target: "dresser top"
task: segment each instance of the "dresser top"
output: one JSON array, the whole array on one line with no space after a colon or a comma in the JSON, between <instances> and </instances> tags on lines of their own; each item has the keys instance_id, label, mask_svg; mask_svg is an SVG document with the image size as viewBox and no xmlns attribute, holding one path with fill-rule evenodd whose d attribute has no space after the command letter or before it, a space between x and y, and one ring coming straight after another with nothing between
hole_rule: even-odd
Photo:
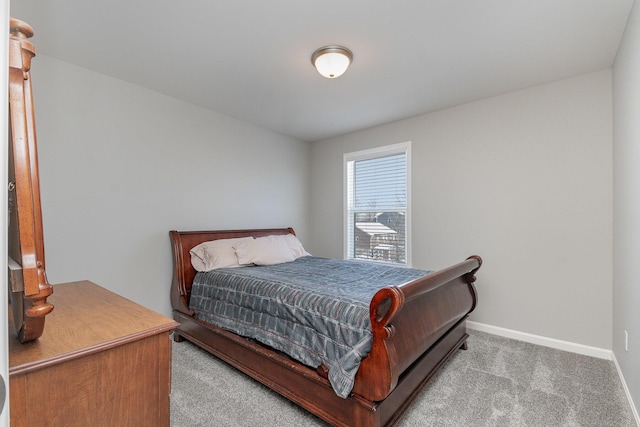
<instances>
[{"instance_id":1,"label":"dresser top","mask_svg":"<svg viewBox=\"0 0 640 427\"><path fill-rule=\"evenodd\" d=\"M175 321L129 300L89 281L81 281L55 285L53 295L47 299L54 305L54 309L46 318L44 332L37 340L23 344L17 339L11 315L9 321L9 373L14 374L40 368L100 351L150 336L171 331L178 325Z\"/></svg>"}]
</instances>

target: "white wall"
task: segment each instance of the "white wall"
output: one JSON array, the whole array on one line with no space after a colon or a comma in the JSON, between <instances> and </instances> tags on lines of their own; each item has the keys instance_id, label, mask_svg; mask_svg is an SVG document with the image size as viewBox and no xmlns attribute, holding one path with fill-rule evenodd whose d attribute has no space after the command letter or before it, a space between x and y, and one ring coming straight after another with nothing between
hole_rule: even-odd
<instances>
[{"instance_id":1,"label":"white wall","mask_svg":"<svg viewBox=\"0 0 640 427\"><path fill-rule=\"evenodd\" d=\"M304 241L308 229L309 144L49 57L37 55L33 64L33 83L38 139L47 274L51 283L88 279L122 295L166 315L170 314L169 289L172 271L169 230L214 229L293 226Z\"/></svg>"},{"instance_id":2,"label":"white wall","mask_svg":"<svg viewBox=\"0 0 640 427\"><path fill-rule=\"evenodd\" d=\"M613 326L613 350L635 404L640 403L640 288L638 274L638 260L640 256L640 83L640 7L637 1L632 10L613 68L613 105L614 119L613 123L614 201L614 237ZM629 333L629 345L627 353L624 346L624 330Z\"/></svg>"},{"instance_id":3,"label":"white wall","mask_svg":"<svg viewBox=\"0 0 640 427\"><path fill-rule=\"evenodd\" d=\"M485 262L478 276L479 306L470 319L486 324L600 348L611 349L612 299L612 156L611 71L606 70L492 98L314 143L312 147L311 252L320 256L338 257L342 256L342 154L347 152L412 140L412 212L413 266L436 269L462 260L472 254L481 255Z\"/></svg>"}]
</instances>

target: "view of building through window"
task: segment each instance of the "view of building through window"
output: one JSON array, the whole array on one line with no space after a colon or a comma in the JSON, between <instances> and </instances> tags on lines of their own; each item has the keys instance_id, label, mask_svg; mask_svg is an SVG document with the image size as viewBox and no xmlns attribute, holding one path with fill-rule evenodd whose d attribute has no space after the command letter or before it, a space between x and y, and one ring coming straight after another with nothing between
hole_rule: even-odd
<instances>
[{"instance_id":1,"label":"view of building through window","mask_svg":"<svg viewBox=\"0 0 640 427\"><path fill-rule=\"evenodd\" d=\"M408 265L407 243L408 169L408 144L398 144L385 149L363 152L345 154L346 178L347 232L346 259L358 259Z\"/></svg>"},{"instance_id":2,"label":"view of building through window","mask_svg":"<svg viewBox=\"0 0 640 427\"><path fill-rule=\"evenodd\" d=\"M388 262L406 264L405 247L405 212L359 212L354 214L353 220L355 225L354 240L354 251L353 258L367 259L371 260Z\"/></svg>"}]
</instances>

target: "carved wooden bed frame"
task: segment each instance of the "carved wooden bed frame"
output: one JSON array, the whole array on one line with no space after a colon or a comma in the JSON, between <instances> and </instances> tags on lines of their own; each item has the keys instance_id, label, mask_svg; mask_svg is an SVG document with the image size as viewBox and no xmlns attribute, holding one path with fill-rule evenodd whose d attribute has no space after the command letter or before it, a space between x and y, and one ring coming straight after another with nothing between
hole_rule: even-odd
<instances>
[{"instance_id":1,"label":"carved wooden bed frame","mask_svg":"<svg viewBox=\"0 0 640 427\"><path fill-rule=\"evenodd\" d=\"M7 238L9 291L10 305L18 338L23 343L38 339L44 332L45 316L53 310L53 305L46 299L54 292L47 280L45 266L43 227L41 206L35 119L30 71L32 59L35 55L35 46L27 40L35 33L27 23L11 17L10 22L9 53L9 132L8 192L9 220Z\"/></svg>"},{"instance_id":2,"label":"carved wooden bed frame","mask_svg":"<svg viewBox=\"0 0 640 427\"><path fill-rule=\"evenodd\" d=\"M178 342L187 339L333 425L338 426L391 426L397 424L417 395L437 371L460 348L466 349L466 318L476 305L475 274L482 264L481 257L473 256L462 262L402 285L384 288L377 292L370 304L373 343L369 355L362 360L351 395L346 400L337 396L331 386L322 367L315 370L299 363L270 348L195 318L193 310L189 308L191 286L196 273L190 262L190 249L200 243L217 239L295 233L292 228L224 231L170 231L174 264L171 297L174 319L181 324L174 332L174 340Z\"/></svg>"}]
</instances>

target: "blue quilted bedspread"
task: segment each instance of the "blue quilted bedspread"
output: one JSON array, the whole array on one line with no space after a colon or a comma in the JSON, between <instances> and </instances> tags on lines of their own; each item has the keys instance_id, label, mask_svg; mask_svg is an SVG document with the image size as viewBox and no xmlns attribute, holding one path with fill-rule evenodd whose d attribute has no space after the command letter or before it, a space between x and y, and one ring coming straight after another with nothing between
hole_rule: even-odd
<instances>
[{"instance_id":1,"label":"blue quilted bedspread","mask_svg":"<svg viewBox=\"0 0 640 427\"><path fill-rule=\"evenodd\" d=\"M369 263L306 256L292 262L269 266L256 266L217 270L197 274L192 287L190 305L200 319L243 336L252 338L283 352L302 363L314 368L323 363L329 370L329 380L337 395L344 398L349 395L361 360L370 351L372 336L369 315L369 304L374 294L383 287L402 284L426 275L429 271Z\"/></svg>"}]
</instances>

